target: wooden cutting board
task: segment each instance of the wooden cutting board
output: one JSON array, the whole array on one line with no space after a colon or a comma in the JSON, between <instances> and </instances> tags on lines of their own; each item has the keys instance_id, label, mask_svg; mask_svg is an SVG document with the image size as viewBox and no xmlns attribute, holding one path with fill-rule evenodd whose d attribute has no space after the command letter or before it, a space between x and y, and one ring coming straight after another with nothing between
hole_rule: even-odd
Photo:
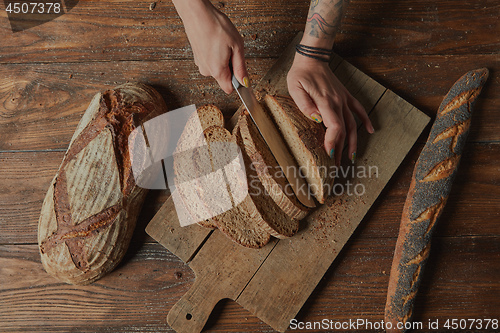
<instances>
[{"instance_id":1,"label":"wooden cutting board","mask_svg":"<svg viewBox=\"0 0 500 333\"><path fill-rule=\"evenodd\" d=\"M330 198L302 221L299 233L288 239L275 239L261 249L249 249L235 244L218 231L214 231L195 225L180 227L172 200L167 200L146 228L147 233L189 265L195 273L196 278L192 287L171 309L167 318L168 324L178 332L200 332L217 302L224 298L231 298L275 329L282 332L286 330L290 322L299 311L413 145L429 121L429 117L336 55L330 64L333 71L354 97L358 99L369 113L376 132L370 135L363 129L358 130L358 147L356 164L352 165L348 160L341 163L348 174L337 179L334 191L337 195ZM287 93L286 75L293 59L295 46L302 36L298 35L280 58L256 87L256 93ZM236 115L230 122L229 127L235 124Z\"/></svg>"}]
</instances>

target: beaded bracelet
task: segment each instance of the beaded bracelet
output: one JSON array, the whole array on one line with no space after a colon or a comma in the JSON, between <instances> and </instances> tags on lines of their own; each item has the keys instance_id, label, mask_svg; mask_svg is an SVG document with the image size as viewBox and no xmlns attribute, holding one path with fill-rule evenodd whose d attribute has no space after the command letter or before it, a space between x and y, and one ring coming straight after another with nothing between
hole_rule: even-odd
<instances>
[{"instance_id":1,"label":"beaded bracelet","mask_svg":"<svg viewBox=\"0 0 500 333\"><path fill-rule=\"evenodd\" d=\"M316 47L309 46L301 44L297 44L299 45L296 45L296 52L304 56L312 58L321 61L326 62L330 62L332 56L333 50L329 49L325 49Z\"/></svg>"}]
</instances>

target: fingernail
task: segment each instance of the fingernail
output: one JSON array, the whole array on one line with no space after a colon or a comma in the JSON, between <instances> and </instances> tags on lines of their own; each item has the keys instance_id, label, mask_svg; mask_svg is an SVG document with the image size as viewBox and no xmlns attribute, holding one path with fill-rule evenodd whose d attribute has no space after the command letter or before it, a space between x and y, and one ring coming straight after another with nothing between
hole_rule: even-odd
<instances>
[{"instance_id":1,"label":"fingernail","mask_svg":"<svg viewBox=\"0 0 500 333\"><path fill-rule=\"evenodd\" d=\"M354 164L356 159L356 152L354 152L353 151L351 160L352 164Z\"/></svg>"},{"instance_id":2,"label":"fingernail","mask_svg":"<svg viewBox=\"0 0 500 333\"><path fill-rule=\"evenodd\" d=\"M322 116L316 113L314 113L309 116L315 121L315 122L320 123L323 121L322 117L320 117Z\"/></svg>"},{"instance_id":3,"label":"fingernail","mask_svg":"<svg viewBox=\"0 0 500 333\"><path fill-rule=\"evenodd\" d=\"M370 131L369 130L370 134L373 134L375 131L372 124L371 126L370 124L370 129L369 127Z\"/></svg>"},{"instance_id":4,"label":"fingernail","mask_svg":"<svg viewBox=\"0 0 500 333\"><path fill-rule=\"evenodd\" d=\"M250 85L249 79L248 77L244 77L243 79L243 83L244 87L248 88Z\"/></svg>"},{"instance_id":5,"label":"fingernail","mask_svg":"<svg viewBox=\"0 0 500 333\"><path fill-rule=\"evenodd\" d=\"M335 149L333 147L330 151L329 157L332 159L334 158Z\"/></svg>"}]
</instances>

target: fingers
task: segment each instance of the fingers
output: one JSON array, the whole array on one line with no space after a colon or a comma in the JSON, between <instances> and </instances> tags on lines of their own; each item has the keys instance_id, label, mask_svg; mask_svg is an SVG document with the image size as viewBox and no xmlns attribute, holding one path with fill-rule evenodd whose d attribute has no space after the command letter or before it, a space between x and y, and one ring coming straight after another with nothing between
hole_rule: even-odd
<instances>
[{"instance_id":1,"label":"fingers","mask_svg":"<svg viewBox=\"0 0 500 333\"><path fill-rule=\"evenodd\" d=\"M239 46L234 48L233 47L232 63L233 71L236 78L241 84L248 88L250 84L244 56L244 51L243 47Z\"/></svg>"},{"instance_id":2,"label":"fingers","mask_svg":"<svg viewBox=\"0 0 500 333\"><path fill-rule=\"evenodd\" d=\"M289 83L288 87L290 95L297 105L301 112L309 118L319 123L322 122L322 118L318 109L316 105L309 95L302 87Z\"/></svg>"},{"instance_id":3,"label":"fingers","mask_svg":"<svg viewBox=\"0 0 500 333\"><path fill-rule=\"evenodd\" d=\"M335 165L340 165L340 162L346 135L346 131L344 123L342 108L342 104L338 104L330 101L324 101L325 104L319 106L323 118L323 122L326 127L324 146L326 151L329 154L330 158L335 158Z\"/></svg>"},{"instance_id":4,"label":"fingers","mask_svg":"<svg viewBox=\"0 0 500 333\"><path fill-rule=\"evenodd\" d=\"M351 96L351 98L349 98L349 106L352 112L354 112L360 119L369 133L374 133L374 129L370 119L367 113L361 103Z\"/></svg>"},{"instance_id":5,"label":"fingers","mask_svg":"<svg viewBox=\"0 0 500 333\"><path fill-rule=\"evenodd\" d=\"M351 111L348 108L348 110L344 115L345 122L346 126L348 145L348 157L351 161L353 163L355 162L357 146L357 125L354 117Z\"/></svg>"},{"instance_id":6,"label":"fingers","mask_svg":"<svg viewBox=\"0 0 500 333\"><path fill-rule=\"evenodd\" d=\"M227 64L225 66L221 64L220 67L215 70L211 75L215 78L222 90L228 94L230 94L234 89L232 85L231 79L232 77L231 72L229 66L229 59L228 61L224 63Z\"/></svg>"}]
</instances>

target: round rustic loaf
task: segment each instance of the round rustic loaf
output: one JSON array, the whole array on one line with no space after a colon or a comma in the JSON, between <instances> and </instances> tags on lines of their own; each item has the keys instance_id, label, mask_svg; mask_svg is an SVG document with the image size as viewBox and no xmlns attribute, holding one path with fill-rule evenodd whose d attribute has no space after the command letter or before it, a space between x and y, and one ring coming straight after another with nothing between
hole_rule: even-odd
<instances>
[{"instance_id":1,"label":"round rustic loaf","mask_svg":"<svg viewBox=\"0 0 500 333\"><path fill-rule=\"evenodd\" d=\"M147 191L137 186L134 180L128 146L129 135L145 121L166 112L166 106L161 96L151 87L136 83L129 83L95 95L77 127L61 165L50 186L43 203L38 228L38 240L42 263L46 271L53 276L65 282L73 284L88 284L98 279L113 269L122 259L128 247L143 202Z\"/></svg>"}]
</instances>

